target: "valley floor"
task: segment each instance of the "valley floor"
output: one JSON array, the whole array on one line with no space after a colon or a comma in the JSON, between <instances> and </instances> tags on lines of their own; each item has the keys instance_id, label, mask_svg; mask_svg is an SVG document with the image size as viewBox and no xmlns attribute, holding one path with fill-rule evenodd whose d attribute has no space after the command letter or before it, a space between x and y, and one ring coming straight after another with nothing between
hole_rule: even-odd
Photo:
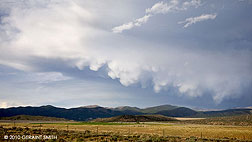
<instances>
[{"instance_id":1,"label":"valley floor","mask_svg":"<svg viewBox=\"0 0 252 142\"><path fill-rule=\"evenodd\" d=\"M38 122L34 123L30 122L29 123L5 122L0 122L1 136L1 140L3 140L5 135L17 135L24 134L26 130L37 131L38 134L54 134L52 132L56 131L57 138L63 138L69 135L69 139L71 138L71 133L73 133L72 135L77 134L74 138L78 139L77 138L83 139L88 138L87 142L88 141L96 140L104 135L103 138L109 137L108 140L103 141L113 141L112 136L121 137L121 140L114 140L117 141L127 141L128 137L135 136L143 139L133 139L129 141L146 141L148 140L142 137L148 137L150 141L156 141L151 138L157 138L163 141L196 141L194 140L203 141L213 141L217 140L226 141L252 141L252 126L211 125L190 124L170 123L139 123L141 124L133 123L88 123L84 122L82 123L78 122L74 123L73 122L69 123L64 122L58 123L46 123ZM81 136L88 132L90 133L90 137L85 137ZM30 134L32 132L26 132ZM81 135L78 137L78 133Z\"/></svg>"}]
</instances>

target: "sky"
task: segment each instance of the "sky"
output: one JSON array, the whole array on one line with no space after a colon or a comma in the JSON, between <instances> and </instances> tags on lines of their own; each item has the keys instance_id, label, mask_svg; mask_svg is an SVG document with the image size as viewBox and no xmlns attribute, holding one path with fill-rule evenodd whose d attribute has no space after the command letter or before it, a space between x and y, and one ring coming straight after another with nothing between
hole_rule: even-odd
<instances>
[{"instance_id":1,"label":"sky","mask_svg":"<svg viewBox=\"0 0 252 142\"><path fill-rule=\"evenodd\" d=\"M10 0L0 0L0 108L20 106L30 106L51 105L68 108L89 105L97 105L109 107L126 106L146 107L167 104L203 109L220 109L252 106L252 0L165 0L161 1L147 0L109 0L105 1L93 0L24 0L20 1Z\"/></svg>"}]
</instances>

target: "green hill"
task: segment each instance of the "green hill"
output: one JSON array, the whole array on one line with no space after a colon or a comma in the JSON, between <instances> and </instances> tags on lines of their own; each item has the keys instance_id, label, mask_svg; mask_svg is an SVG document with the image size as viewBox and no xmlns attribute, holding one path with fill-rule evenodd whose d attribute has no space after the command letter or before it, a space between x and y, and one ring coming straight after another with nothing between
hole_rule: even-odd
<instances>
[{"instance_id":1,"label":"green hill","mask_svg":"<svg viewBox=\"0 0 252 142\"><path fill-rule=\"evenodd\" d=\"M123 106L119 107L114 108L114 110L123 111L130 111L141 112L141 109L137 107ZM112 107L112 109L113 109L113 108Z\"/></svg>"},{"instance_id":2,"label":"green hill","mask_svg":"<svg viewBox=\"0 0 252 142\"><path fill-rule=\"evenodd\" d=\"M183 107L179 107L169 110L165 110L157 112L157 114L166 115L164 116L179 117L191 117L200 113L200 112L195 111L191 109Z\"/></svg>"},{"instance_id":3,"label":"green hill","mask_svg":"<svg viewBox=\"0 0 252 142\"><path fill-rule=\"evenodd\" d=\"M62 118L51 117L39 116L22 115L21 115L16 115L18 116L4 117L0 117L0 120L24 120L39 121L69 121L69 120Z\"/></svg>"},{"instance_id":4,"label":"green hill","mask_svg":"<svg viewBox=\"0 0 252 142\"><path fill-rule=\"evenodd\" d=\"M167 105L159 105L161 106L150 107L143 109L141 109L141 112L144 113L153 113L151 114L157 113L161 111L167 111L172 110L178 108L177 106Z\"/></svg>"},{"instance_id":5,"label":"green hill","mask_svg":"<svg viewBox=\"0 0 252 142\"><path fill-rule=\"evenodd\" d=\"M110 117L114 116L123 115L124 113L125 112L116 111L110 110L112 109L107 109L102 107L88 108L82 108L84 107L78 108L72 108L68 109L64 108L60 108L49 105L45 106L37 107L26 106L28 107L15 107L3 109L0 109L0 117L7 117L19 115L23 115L40 116L55 117L60 118L64 118L69 120L84 121L96 118Z\"/></svg>"},{"instance_id":6,"label":"green hill","mask_svg":"<svg viewBox=\"0 0 252 142\"><path fill-rule=\"evenodd\" d=\"M168 117L161 115L119 115L121 116L117 116L108 118L99 118L92 121L95 122L157 122L166 121L164 122L171 121L179 121L174 118Z\"/></svg>"}]
</instances>

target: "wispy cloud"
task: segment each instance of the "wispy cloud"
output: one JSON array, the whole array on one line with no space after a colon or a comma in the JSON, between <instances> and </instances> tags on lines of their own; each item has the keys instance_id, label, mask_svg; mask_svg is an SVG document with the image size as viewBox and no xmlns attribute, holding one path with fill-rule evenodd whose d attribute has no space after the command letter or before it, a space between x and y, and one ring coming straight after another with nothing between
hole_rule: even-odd
<instances>
[{"instance_id":1,"label":"wispy cloud","mask_svg":"<svg viewBox=\"0 0 252 142\"><path fill-rule=\"evenodd\" d=\"M202 5L201 2L201 0L194 0L190 1L187 1L182 4L182 9L186 10L187 8L192 7L198 8L198 7Z\"/></svg>"},{"instance_id":2,"label":"wispy cloud","mask_svg":"<svg viewBox=\"0 0 252 142\"><path fill-rule=\"evenodd\" d=\"M183 2L181 5L178 0L172 0L167 3L166 3L162 1L155 4L150 8L147 8L145 11L146 15L140 18L135 20L136 21L131 22L112 28L112 32L115 33L120 33L124 31L125 30L129 30L137 26L140 26L148 21L150 18L151 17L157 14L166 14L173 11L181 11L186 10L190 7L197 7L201 5L201 1L199 0L192 0L188 2L189 1Z\"/></svg>"},{"instance_id":3,"label":"wispy cloud","mask_svg":"<svg viewBox=\"0 0 252 142\"><path fill-rule=\"evenodd\" d=\"M195 17L191 17L186 19L186 20L178 22L178 24L184 24L185 22L184 28L188 28L187 27L198 22L209 20L212 20L216 18L217 14L202 14L202 15Z\"/></svg>"},{"instance_id":4,"label":"wispy cloud","mask_svg":"<svg viewBox=\"0 0 252 142\"><path fill-rule=\"evenodd\" d=\"M176 0L172 0L168 3L165 3L162 1L155 4L150 8L146 9L146 13L157 14L161 14L159 13L164 14L165 14L173 10L178 10L177 4L178 6L179 2Z\"/></svg>"},{"instance_id":5,"label":"wispy cloud","mask_svg":"<svg viewBox=\"0 0 252 142\"><path fill-rule=\"evenodd\" d=\"M63 81L71 79L71 77L65 76L61 73L59 72L41 72L39 73L33 73L28 75L27 77L27 81L30 81L40 83L47 83L59 81Z\"/></svg>"},{"instance_id":6,"label":"wispy cloud","mask_svg":"<svg viewBox=\"0 0 252 142\"><path fill-rule=\"evenodd\" d=\"M152 15L150 14L146 15L144 17L137 19L133 22L130 22L126 24L124 24L120 26L115 27L111 30L115 33L120 33L125 30L128 30L136 26L140 26L148 21L149 19Z\"/></svg>"}]
</instances>

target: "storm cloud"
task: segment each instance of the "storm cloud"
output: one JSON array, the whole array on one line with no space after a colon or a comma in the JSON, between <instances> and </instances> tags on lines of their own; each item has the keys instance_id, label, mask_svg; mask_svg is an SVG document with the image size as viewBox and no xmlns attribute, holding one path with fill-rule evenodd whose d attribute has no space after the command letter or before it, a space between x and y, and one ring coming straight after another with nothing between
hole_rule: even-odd
<instances>
[{"instance_id":1,"label":"storm cloud","mask_svg":"<svg viewBox=\"0 0 252 142\"><path fill-rule=\"evenodd\" d=\"M220 20L223 13L210 6L210 11L216 10L213 15L207 14L198 9L206 7L208 3L195 0L179 2L174 0L149 4L142 10L143 18L137 18L131 22L117 26L120 23L125 23L126 19L119 22L121 16L129 17L127 19L135 19L134 13L122 15L113 13L120 8L114 9L108 4L102 4L96 1L92 2L72 1L30 1L25 3L8 4L3 2L1 6L6 8L1 17L0 34L1 38L0 43L0 64L26 72L37 82L42 83L54 82L68 80L74 80L74 73L64 76L60 70L46 69L38 63L48 60L48 64L57 65L54 61L58 60L64 64L64 68L72 70L76 69L81 70L88 68L94 72L97 72L104 68L103 72L111 79L117 79L124 87L138 84L143 88L153 88L155 93L165 92L172 88L178 91L178 95L194 98L206 95L211 96L216 104L222 103L223 99L234 98L244 95L244 88L250 88L252 84L252 66L251 37L246 37L250 39L242 39L246 44L238 43L236 36L237 31L242 37L247 27L239 27L245 29L223 29L223 32L231 32L231 36L223 35L218 33L218 23L199 22L210 19ZM179 38L172 42L162 39L166 36L160 36L158 32L162 33L162 29L158 29L156 24L150 22L157 19L168 18L169 24L162 20L160 22L169 26L174 26L174 30L169 31L173 36ZM150 39L146 36L139 37L135 34L142 31L134 31L133 27L138 27L144 29L155 29L152 36L157 36L161 39ZM197 22L195 29L195 39L192 38L187 27ZM221 36L217 41L221 39L226 42L221 41L216 45L208 38L216 37ZM208 29L209 34L205 35L197 30L197 27L201 29ZM197 14L202 16L195 17L196 14L188 15L191 9L194 13L197 9ZM226 43L230 38L233 40L234 44ZM172 19L172 15L179 14L178 18ZM106 13L99 11L99 7L102 7ZM185 28L179 26L182 20ZM132 29L125 34L121 31ZM214 48L209 47L209 43L214 45ZM198 35L204 35L201 40ZM184 36L178 37L183 32ZM232 31L235 33L233 37Z\"/></svg>"}]
</instances>

